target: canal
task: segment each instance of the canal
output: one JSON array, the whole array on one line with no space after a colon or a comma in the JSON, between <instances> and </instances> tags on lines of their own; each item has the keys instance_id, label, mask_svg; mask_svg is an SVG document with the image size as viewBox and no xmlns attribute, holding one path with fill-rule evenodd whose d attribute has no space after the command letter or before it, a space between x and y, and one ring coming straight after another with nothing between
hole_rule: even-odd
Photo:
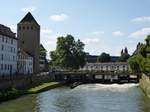
<instances>
[{"instance_id":1,"label":"canal","mask_svg":"<svg viewBox=\"0 0 150 112\"><path fill-rule=\"evenodd\" d=\"M21 97L17 99L5 102L0 104L0 112L150 112L150 101L143 93L140 89L137 84L125 84L121 85L115 84L110 85L94 84L89 84L85 85L81 85L73 89L67 88L68 87L63 87L51 90L34 95L30 95Z\"/></svg>"}]
</instances>

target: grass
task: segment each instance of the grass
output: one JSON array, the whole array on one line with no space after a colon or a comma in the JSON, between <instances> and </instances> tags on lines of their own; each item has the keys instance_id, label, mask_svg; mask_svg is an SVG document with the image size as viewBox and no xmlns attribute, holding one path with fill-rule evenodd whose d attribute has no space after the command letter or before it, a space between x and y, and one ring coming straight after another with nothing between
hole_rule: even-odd
<instances>
[{"instance_id":1,"label":"grass","mask_svg":"<svg viewBox=\"0 0 150 112\"><path fill-rule=\"evenodd\" d=\"M48 82L46 83L41 83L37 85L32 85L29 87L21 89L16 89L15 87L9 88L5 90L0 91L0 102L5 101L12 99L17 98L20 96L27 94L34 94L44 91L58 87L63 85L63 83L59 82Z\"/></svg>"},{"instance_id":2,"label":"grass","mask_svg":"<svg viewBox=\"0 0 150 112\"><path fill-rule=\"evenodd\" d=\"M46 83L43 83L39 85L28 89L27 92L27 93L31 94L36 93L38 93L45 90L53 88L61 84L59 83L61 82L50 82Z\"/></svg>"}]
</instances>

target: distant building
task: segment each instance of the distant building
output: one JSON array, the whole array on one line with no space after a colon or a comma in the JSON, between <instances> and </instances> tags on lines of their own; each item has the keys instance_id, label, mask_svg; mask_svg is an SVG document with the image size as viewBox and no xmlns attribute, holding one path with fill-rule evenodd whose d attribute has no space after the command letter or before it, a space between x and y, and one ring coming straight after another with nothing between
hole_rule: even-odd
<instances>
[{"instance_id":1,"label":"distant building","mask_svg":"<svg viewBox=\"0 0 150 112\"><path fill-rule=\"evenodd\" d=\"M33 72L33 57L29 54L20 49L18 51L18 58L17 65L18 73L21 74L32 74Z\"/></svg>"},{"instance_id":2,"label":"distant building","mask_svg":"<svg viewBox=\"0 0 150 112\"><path fill-rule=\"evenodd\" d=\"M10 28L5 26L1 24L0 25L0 75L6 75L15 74L17 70L17 41L18 41L16 37L16 34L12 32Z\"/></svg>"},{"instance_id":3,"label":"distant building","mask_svg":"<svg viewBox=\"0 0 150 112\"><path fill-rule=\"evenodd\" d=\"M47 71L48 71L48 61L46 57L46 50L42 44L40 44L40 72Z\"/></svg>"},{"instance_id":4,"label":"distant building","mask_svg":"<svg viewBox=\"0 0 150 112\"><path fill-rule=\"evenodd\" d=\"M86 58L86 62L91 63L96 63L97 62L97 58L100 56L96 55L91 55L87 53ZM119 56L110 56L110 62L117 62L119 60Z\"/></svg>"},{"instance_id":5,"label":"distant building","mask_svg":"<svg viewBox=\"0 0 150 112\"><path fill-rule=\"evenodd\" d=\"M98 55L87 55L86 58L86 62L91 63L96 63L97 61Z\"/></svg>"},{"instance_id":6,"label":"distant building","mask_svg":"<svg viewBox=\"0 0 150 112\"><path fill-rule=\"evenodd\" d=\"M39 68L39 60L40 50L39 52L40 46L40 26L36 21L30 12L18 23L17 27L17 31L18 43L19 49L20 47L23 51L27 52L33 56L33 67L34 69L33 68L34 73L38 73L40 69Z\"/></svg>"},{"instance_id":7,"label":"distant building","mask_svg":"<svg viewBox=\"0 0 150 112\"><path fill-rule=\"evenodd\" d=\"M128 66L127 62L110 62L106 63L88 63L80 70L88 70L92 71L90 70L99 71L107 71L113 72L117 71L115 72L119 71L118 72L128 71Z\"/></svg>"}]
</instances>

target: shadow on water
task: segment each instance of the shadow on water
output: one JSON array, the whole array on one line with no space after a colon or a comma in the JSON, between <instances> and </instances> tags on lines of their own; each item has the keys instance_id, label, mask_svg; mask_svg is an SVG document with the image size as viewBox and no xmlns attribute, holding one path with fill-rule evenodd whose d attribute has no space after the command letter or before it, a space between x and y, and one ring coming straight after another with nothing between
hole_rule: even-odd
<instances>
[{"instance_id":1,"label":"shadow on water","mask_svg":"<svg viewBox=\"0 0 150 112\"><path fill-rule=\"evenodd\" d=\"M114 84L110 85L94 84L89 84L87 85L81 85L73 89L70 89L66 87L63 87L44 92L40 93L36 95L30 95L21 97L17 99L5 102L0 104L0 112L122 112L150 112L150 101L139 88L137 85L131 84L122 85Z\"/></svg>"}]
</instances>

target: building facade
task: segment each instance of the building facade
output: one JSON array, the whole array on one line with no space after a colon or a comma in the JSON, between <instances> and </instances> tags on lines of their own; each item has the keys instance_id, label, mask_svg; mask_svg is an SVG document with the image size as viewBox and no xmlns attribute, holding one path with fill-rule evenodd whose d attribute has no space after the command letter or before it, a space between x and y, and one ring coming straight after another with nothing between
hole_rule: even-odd
<instances>
[{"instance_id":1,"label":"building facade","mask_svg":"<svg viewBox=\"0 0 150 112\"><path fill-rule=\"evenodd\" d=\"M40 26L36 21L30 12L18 23L17 27L17 31L18 43L18 47L22 49L23 51L27 52L33 56L33 71L34 73L38 73L39 71L39 59L40 51L39 53L40 45Z\"/></svg>"},{"instance_id":2,"label":"building facade","mask_svg":"<svg viewBox=\"0 0 150 112\"><path fill-rule=\"evenodd\" d=\"M28 74L28 75L33 73L33 57L29 54L25 52L20 49L19 48L18 53L17 60L18 58L17 65L17 69L19 74Z\"/></svg>"},{"instance_id":3,"label":"building facade","mask_svg":"<svg viewBox=\"0 0 150 112\"><path fill-rule=\"evenodd\" d=\"M46 71L44 72L48 71L48 61L46 57L46 52L47 52L43 45L41 43L40 45L40 72L42 72Z\"/></svg>"},{"instance_id":4,"label":"building facade","mask_svg":"<svg viewBox=\"0 0 150 112\"><path fill-rule=\"evenodd\" d=\"M128 66L127 62L109 62L107 63L88 63L80 70L88 70L93 71L91 70L96 71L101 71L116 72L124 72L128 71Z\"/></svg>"},{"instance_id":5,"label":"building facade","mask_svg":"<svg viewBox=\"0 0 150 112\"><path fill-rule=\"evenodd\" d=\"M0 24L0 75L9 75L13 74L12 75L16 73L17 71L17 41L18 41L16 37L16 34L12 32L10 28Z\"/></svg>"}]
</instances>

